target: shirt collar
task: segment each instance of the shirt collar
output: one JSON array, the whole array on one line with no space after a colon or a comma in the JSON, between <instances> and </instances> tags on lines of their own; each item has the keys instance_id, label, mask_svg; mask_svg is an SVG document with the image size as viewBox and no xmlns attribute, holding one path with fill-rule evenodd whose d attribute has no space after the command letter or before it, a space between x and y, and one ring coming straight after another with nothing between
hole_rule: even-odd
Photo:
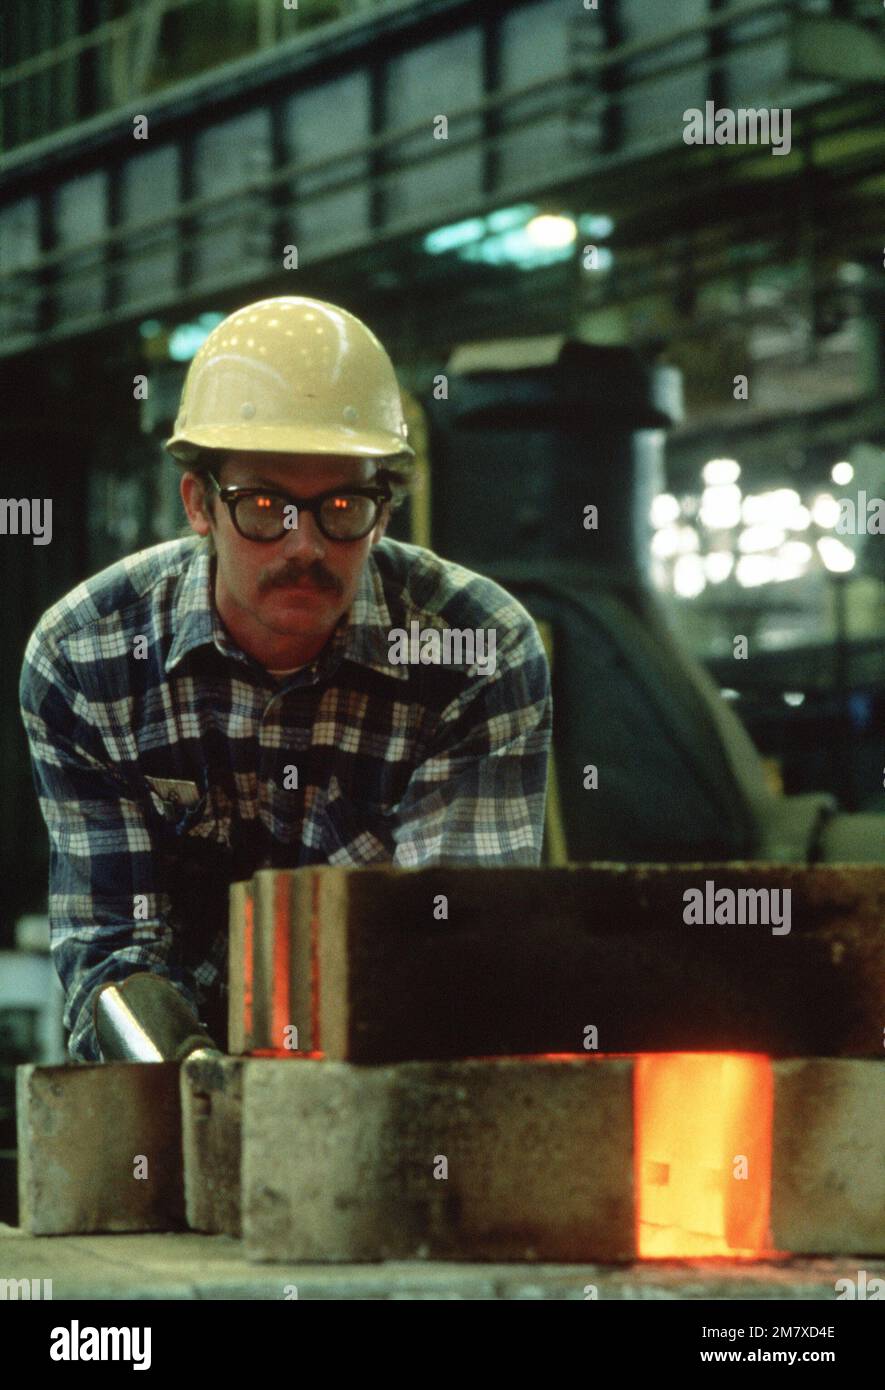
<instances>
[{"instance_id":1,"label":"shirt collar","mask_svg":"<svg viewBox=\"0 0 885 1390\"><path fill-rule=\"evenodd\" d=\"M406 680L410 677L407 665L392 665L388 659L392 623L381 578L371 550L353 603L333 635L316 660L316 680L326 678L345 659L395 679ZM174 637L164 666L168 675L192 649L211 644L223 655L254 666L259 665L235 643L222 624L214 602L212 558L205 543L196 542L194 553L184 571L174 607Z\"/></svg>"}]
</instances>

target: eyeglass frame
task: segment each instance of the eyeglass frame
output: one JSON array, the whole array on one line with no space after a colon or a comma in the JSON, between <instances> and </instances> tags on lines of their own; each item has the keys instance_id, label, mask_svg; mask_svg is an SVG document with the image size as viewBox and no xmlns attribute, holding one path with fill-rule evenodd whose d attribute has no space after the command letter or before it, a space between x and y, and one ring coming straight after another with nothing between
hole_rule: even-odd
<instances>
[{"instance_id":1,"label":"eyeglass frame","mask_svg":"<svg viewBox=\"0 0 885 1390\"><path fill-rule=\"evenodd\" d=\"M378 523L384 503L392 502L392 493L388 483L333 487L306 499L301 499L280 489L270 488L262 486L220 485L212 472L207 470L207 474L217 491L221 502L227 506L232 524L240 536L253 543L273 543L283 538L287 530L296 528L284 528L280 536L256 538L245 534L241 529L236 518L236 504L247 496L265 496L284 499L285 503L310 513L324 538L336 543L346 544L365 539ZM374 500L377 506L376 515L366 530L357 536L347 537L329 536L323 526L320 514L321 504L333 496L366 496Z\"/></svg>"}]
</instances>

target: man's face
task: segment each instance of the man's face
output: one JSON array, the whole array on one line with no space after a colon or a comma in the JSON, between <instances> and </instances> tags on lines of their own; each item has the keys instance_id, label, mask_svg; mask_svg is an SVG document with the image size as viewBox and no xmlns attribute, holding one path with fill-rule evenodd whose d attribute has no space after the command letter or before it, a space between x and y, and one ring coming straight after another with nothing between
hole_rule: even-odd
<instances>
[{"instance_id":1,"label":"man's face","mask_svg":"<svg viewBox=\"0 0 885 1390\"><path fill-rule=\"evenodd\" d=\"M286 531L278 541L253 542L238 534L228 510L215 493L213 530L217 556L216 601L220 614L242 644L257 655L280 648L280 640L288 636L320 647L352 603L372 544L383 536L387 518L386 507L373 531L362 540L342 542L325 538L312 514L299 506L297 527ZM378 471L376 461L345 456L292 455L237 451L228 455L214 474L220 485L261 486L305 500L332 488L368 484ZM203 535L211 528L196 507L198 484L187 490L182 479L182 493L193 528Z\"/></svg>"}]
</instances>

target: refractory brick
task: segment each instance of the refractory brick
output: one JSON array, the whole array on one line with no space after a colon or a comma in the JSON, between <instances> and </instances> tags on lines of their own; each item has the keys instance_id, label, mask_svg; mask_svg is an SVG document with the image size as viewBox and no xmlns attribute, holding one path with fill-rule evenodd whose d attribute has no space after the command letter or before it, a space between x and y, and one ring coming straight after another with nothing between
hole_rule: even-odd
<instances>
[{"instance_id":1,"label":"refractory brick","mask_svg":"<svg viewBox=\"0 0 885 1390\"><path fill-rule=\"evenodd\" d=\"M184 1226L184 1213L178 1064L104 1063L57 1066L24 1065L17 1069L17 1106L20 1224L32 1234L162 1231L178 1229Z\"/></svg>"},{"instance_id":2,"label":"refractory brick","mask_svg":"<svg viewBox=\"0 0 885 1390\"><path fill-rule=\"evenodd\" d=\"M259 1261L430 1258L470 1260L630 1260L634 1254L632 1061L617 1059L541 1059L533 1058L367 1067L324 1061L255 1059L244 1070L243 1163L243 1237L247 1257Z\"/></svg>"},{"instance_id":3,"label":"refractory brick","mask_svg":"<svg viewBox=\"0 0 885 1390\"><path fill-rule=\"evenodd\" d=\"M885 1063L871 1060L811 1058L774 1063L774 1117L771 1226L775 1247L798 1254L821 1255L836 1253L864 1255L885 1254Z\"/></svg>"},{"instance_id":4,"label":"refractory brick","mask_svg":"<svg viewBox=\"0 0 885 1390\"><path fill-rule=\"evenodd\" d=\"M753 1051L775 1056L879 1056L885 993L885 875L875 866L706 865L700 864L498 869L443 867L415 870L321 866L290 871L261 870L232 897L230 1051L249 1053L293 1049L337 1060L371 1063L582 1051L586 1026L596 1027L599 1052L676 1051ZM684 918L684 893L708 885L738 895L790 894L789 931L758 921L689 923Z\"/></svg>"},{"instance_id":5,"label":"refractory brick","mask_svg":"<svg viewBox=\"0 0 885 1390\"><path fill-rule=\"evenodd\" d=\"M237 1057L196 1055L189 1058L181 1067L181 1102L185 1197L188 1226L195 1230L239 1237L240 1233L241 1138L242 1128L242 1073L245 1061Z\"/></svg>"}]
</instances>

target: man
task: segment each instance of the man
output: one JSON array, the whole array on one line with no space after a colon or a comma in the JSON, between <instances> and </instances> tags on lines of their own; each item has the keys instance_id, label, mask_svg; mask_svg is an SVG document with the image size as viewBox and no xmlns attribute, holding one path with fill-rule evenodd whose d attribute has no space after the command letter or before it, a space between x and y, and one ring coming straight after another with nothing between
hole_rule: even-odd
<instances>
[{"instance_id":1,"label":"man","mask_svg":"<svg viewBox=\"0 0 885 1390\"><path fill-rule=\"evenodd\" d=\"M551 719L549 674L538 632L526 611L499 586L420 548L381 538L407 483L411 451L393 366L379 341L356 317L323 301L284 296L255 303L231 315L210 334L190 366L169 451L184 468L180 492L194 536L162 543L125 558L79 586L44 613L26 648L19 690L38 795L51 840L49 905L54 956L66 993L65 1019L72 1058L179 1057L201 1044L226 1044L227 886L263 867L333 864L532 864L540 858Z\"/></svg>"}]
</instances>

